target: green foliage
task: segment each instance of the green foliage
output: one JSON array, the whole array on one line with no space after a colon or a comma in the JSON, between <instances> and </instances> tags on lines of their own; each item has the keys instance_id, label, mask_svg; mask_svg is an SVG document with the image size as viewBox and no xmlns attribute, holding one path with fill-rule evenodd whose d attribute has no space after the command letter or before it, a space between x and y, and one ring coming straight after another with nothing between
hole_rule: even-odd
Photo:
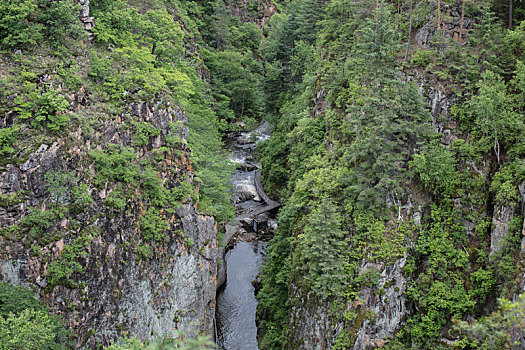
<instances>
[{"instance_id":1,"label":"green foliage","mask_svg":"<svg viewBox=\"0 0 525 350\"><path fill-rule=\"evenodd\" d=\"M195 179L200 185L198 201L199 209L205 212L213 215L220 221L225 221L234 216L233 207L230 201L230 195L232 188L229 182L230 176L234 171L235 167L227 158L222 146L217 127L219 123L216 116L208 109L199 104L196 101L190 105L188 112L190 133L188 140L189 145L192 151L192 159L195 170Z\"/></svg>"},{"instance_id":2,"label":"green foliage","mask_svg":"<svg viewBox=\"0 0 525 350\"><path fill-rule=\"evenodd\" d=\"M52 1L40 0L36 0L38 6L38 10L36 13L36 20L43 25L45 38L51 45L56 47L60 44L65 43L67 39L80 39L84 35L84 31L78 19L78 14L81 7L73 2L65 0Z\"/></svg>"},{"instance_id":3,"label":"green foliage","mask_svg":"<svg viewBox=\"0 0 525 350\"><path fill-rule=\"evenodd\" d=\"M62 233L52 231L51 229L55 224L55 220L64 216L64 207L57 207L55 208L46 210L42 210L38 208L33 208L27 215L23 217L20 223L21 232L27 233L29 238L43 245L55 240Z\"/></svg>"},{"instance_id":4,"label":"green foliage","mask_svg":"<svg viewBox=\"0 0 525 350\"><path fill-rule=\"evenodd\" d=\"M148 145L150 138L156 136L160 135L160 129L153 126L149 123L145 122L134 122L133 124L135 128L134 133L135 137L132 143L135 147L136 146L140 147Z\"/></svg>"},{"instance_id":5,"label":"green foliage","mask_svg":"<svg viewBox=\"0 0 525 350\"><path fill-rule=\"evenodd\" d=\"M113 208L118 210L122 210L125 209L126 205L127 205L126 198L124 194L120 188L118 188L109 193L105 200L106 205Z\"/></svg>"},{"instance_id":6,"label":"green foliage","mask_svg":"<svg viewBox=\"0 0 525 350\"><path fill-rule=\"evenodd\" d=\"M140 174L140 170L138 166L135 162L137 158L132 148L121 147L111 144L105 152L101 150L94 150L89 153L89 156L94 160L97 173L97 182L100 186L107 181L120 181L136 185L138 182Z\"/></svg>"},{"instance_id":7,"label":"green foliage","mask_svg":"<svg viewBox=\"0 0 525 350\"><path fill-rule=\"evenodd\" d=\"M214 107L219 117L226 119L230 121L234 118L242 119L246 117L259 117L262 109L262 96L259 82L261 78L262 68L259 62L255 60L250 52L243 53L231 51L224 51L213 53L204 51L204 58L211 74L212 94L216 102Z\"/></svg>"},{"instance_id":8,"label":"green foliage","mask_svg":"<svg viewBox=\"0 0 525 350\"><path fill-rule=\"evenodd\" d=\"M45 174L44 179L48 186L47 191L49 194L54 205L54 211L59 214L66 209L59 206L68 206L70 213L76 213L84 211L87 206L94 202L89 192L89 186L85 183L81 183L79 178L75 174L75 172L53 171L49 171Z\"/></svg>"},{"instance_id":9,"label":"green foliage","mask_svg":"<svg viewBox=\"0 0 525 350\"><path fill-rule=\"evenodd\" d=\"M418 50L411 56L410 63L418 67L424 68L428 66L428 65L431 61L432 57L435 56L435 52L432 50Z\"/></svg>"},{"instance_id":10,"label":"green foliage","mask_svg":"<svg viewBox=\"0 0 525 350\"><path fill-rule=\"evenodd\" d=\"M3 47L14 48L20 45L28 46L38 44L36 43L42 39L42 25L37 24L27 21L36 9L37 5L35 0L28 0L12 1L2 0L0 3L0 37Z\"/></svg>"},{"instance_id":11,"label":"green foliage","mask_svg":"<svg viewBox=\"0 0 525 350\"><path fill-rule=\"evenodd\" d=\"M97 42L112 45L116 48L110 52L93 53L89 75L96 84L95 88L115 104L127 96L141 100L149 100L160 95L168 94L179 102L183 102L193 91L192 83L180 61L183 34L181 29L165 9L151 10L141 13L135 8L129 5L124 1L116 1L104 4L103 8L92 6L93 13L97 18L97 24L94 30Z\"/></svg>"},{"instance_id":12,"label":"green foliage","mask_svg":"<svg viewBox=\"0 0 525 350\"><path fill-rule=\"evenodd\" d=\"M286 336L289 324L290 300L288 293L290 278L291 261L290 254L291 245L290 242L290 235L293 229L297 215L297 207L291 204L284 207L279 214L279 225L277 231L268 246L266 260L261 272L263 282L262 287L256 296L258 300L257 313L257 319L261 320L258 327L262 336L258 341L260 349L275 349L282 348L286 342Z\"/></svg>"},{"instance_id":13,"label":"green foliage","mask_svg":"<svg viewBox=\"0 0 525 350\"><path fill-rule=\"evenodd\" d=\"M132 148L113 145L108 145L107 150L93 150L88 155L94 160L96 172L95 183L102 187L108 182L114 183L116 188L109 193L106 199L106 205L116 209L124 209L128 199L137 194L137 190L132 192L131 188L140 188L139 198L148 205L147 212L141 221L141 226L147 227L145 233L148 240L157 240L161 239L159 231L164 231L167 224L162 220L158 222L152 219L154 214L147 214L152 210L157 213L160 207L168 213L173 213L179 206L181 201L188 198L191 193L191 185L185 182L178 186L170 189L168 184L164 182L158 170L147 162L142 165L137 164L137 157ZM149 131L157 134L159 129L151 127L147 123L145 135L149 135ZM142 141L148 140L149 136L143 136ZM137 123L142 128L143 124ZM222 189L216 189L218 193Z\"/></svg>"},{"instance_id":14,"label":"green foliage","mask_svg":"<svg viewBox=\"0 0 525 350\"><path fill-rule=\"evenodd\" d=\"M20 97L17 101L19 106L14 109L19 113L19 118L23 120L29 120L32 126L40 129L44 128L57 132L66 126L69 120L69 116L65 112L70 105L67 99L56 90L49 90L45 92L35 91L29 91L25 97Z\"/></svg>"},{"instance_id":15,"label":"green foliage","mask_svg":"<svg viewBox=\"0 0 525 350\"><path fill-rule=\"evenodd\" d=\"M342 219L333 202L325 196L306 219L304 232L297 236L296 256L293 263L297 272L302 273L302 278L307 288L324 299L330 296L341 296L346 286L346 261L348 261L348 242L341 227Z\"/></svg>"},{"instance_id":16,"label":"green foliage","mask_svg":"<svg viewBox=\"0 0 525 350\"><path fill-rule=\"evenodd\" d=\"M70 198L70 193L74 184L73 181L75 177L73 172L50 171L45 174L44 179L48 186L47 190L51 197L53 202L57 203L61 203L68 202Z\"/></svg>"},{"instance_id":17,"label":"green foliage","mask_svg":"<svg viewBox=\"0 0 525 350\"><path fill-rule=\"evenodd\" d=\"M517 159L517 160L508 164L495 174L492 180L491 189L495 194L495 201L497 205L504 205L510 203L517 203L518 199L518 190L517 186L525 180L525 164L523 160Z\"/></svg>"},{"instance_id":18,"label":"green foliage","mask_svg":"<svg viewBox=\"0 0 525 350\"><path fill-rule=\"evenodd\" d=\"M516 264L514 257L518 254L522 237L521 233L523 226L523 217L519 216L514 216L508 224L508 232L499 243L497 248L489 258L489 262L493 272L494 277L499 288L501 297L508 297L518 292L516 284L516 279L519 274L519 264Z\"/></svg>"},{"instance_id":19,"label":"green foliage","mask_svg":"<svg viewBox=\"0 0 525 350\"><path fill-rule=\"evenodd\" d=\"M511 220L512 232L505 247L489 259L487 243L491 220L486 214L492 211L488 195L492 190L495 205L515 205L519 202L518 185L523 182L523 114L524 70L521 62L523 27L506 32L486 6L466 5L469 16L480 18L462 46L443 40L436 43L440 49L417 50L409 59L410 64L398 65L405 46L399 39L408 29L406 12L408 3L400 3L396 17L390 4L337 0L316 6L326 11L313 14L309 7L312 1L295 0L280 14L273 17L261 46L266 73L264 86L275 126L271 140L258 146L265 185L284 202L279 221L279 231L269 245L269 254L263 269L263 286L259 293L260 345L263 349L286 348L289 305L302 305L316 281L309 272L326 258L300 260L304 251L314 254L313 246L325 244L324 251L337 247L318 230L312 239L306 236L322 223L308 219L327 195L340 215L341 228L352 244L349 255L335 260L347 267L339 280L348 285L340 301L352 302L363 287L376 288L379 281L378 273L372 270L359 274L361 261L390 264L407 255L405 271L409 286L406 295L417 310L405 322L391 348L428 348L436 346L453 319L479 315L498 291L511 295L516 274L517 239L514 228L519 226L520 218ZM425 79L436 89L435 79L448 81L450 88L462 87L459 100L465 101L449 110L457 123L452 144L445 147L440 142L413 78L414 68L425 68ZM423 213L422 226L404 221L404 204L415 199L421 205L432 199L430 214ZM428 4L418 3L414 9L416 29L425 24L429 9ZM352 347L353 331L341 334L336 341L339 348ZM454 130L454 125L443 118L432 122ZM418 190L409 176L422 185ZM316 302L310 293L308 303ZM290 256L295 263L289 266Z\"/></svg>"},{"instance_id":20,"label":"green foliage","mask_svg":"<svg viewBox=\"0 0 525 350\"><path fill-rule=\"evenodd\" d=\"M522 294L514 301L503 299L499 299L499 309L488 316L469 323L464 321L457 322L455 327L460 333L460 339L455 342L455 347L462 349L506 349L518 347L522 344L523 330L525 326L525 295Z\"/></svg>"},{"instance_id":21,"label":"green foliage","mask_svg":"<svg viewBox=\"0 0 525 350\"><path fill-rule=\"evenodd\" d=\"M427 347L440 337L440 332L442 328L451 317L460 318L465 314L472 311L476 303L474 296L481 297L491 289L490 277L482 271L476 273L473 278L475 284L483 288L473 295L469 291L466 282L463 278L463 271L470 269L470 263L465 248L468 243L464 228L458 221L458 213L444 207L439 208L434 204L432 207L431 220L419 235L416 245L415 250L420 256L424 256L428 262L425 268L417 275L413 277L413 282L407 291L407 296L416 303L420 311L409 320L407 330L410 341L420 346Z\"/></svg>"},{"instance_id":22,"label":"green foliage","mask_svg":"<svg viewBox=\"0 0 525 350\"><path fill-rule=\"evenodd\" d=\"M487 71L482 74L482 80L476 85L479 89L478 94L471 99L469 106L471 109L476 127L480 134L480 139L479 144L485 152L492 148L499 164L500 162L501 153L510 147L518 138L522 134L524 126L523 121L512 109L505 83L501 77L491 71Z\"/></svg>"},{"instance_id":23,"label":"green foliage","mask_svg":"<svg viewBox=\"0 0 525 350\"><path fill-rule=\"evenodd\" d=\"M392 264L406 255L408 251L408 245L414 235L414 228L412 224L408 223L400 223L396 226L392 227L388 227L380 220L359 216L356 220L356 233L354 240L362 239L364 248L368 260ZM360 248L356 246L356 251Z\"/></svg>"},{"instance_id":24,"label":"green foliage","mask_svg":"<svg viewBox=\"0 0 525 350\"><path fill-rule=\"evenodd\" d=\"M65 43L66 39L73 37L78 38L82 33L77 19L79 6L73 4L73 2L65 0L54 1L36 0L17 0L13 1L3 0L0 3L0 42L2 47L10 49L29 49L41 43L44 39L52 46L56 47L61 44Z\"/></svg>"},{"instance_id":25,"label":"green foliage","mask_svg":"<svg viewBox=\"0 0 525 350\"><path fill-rule=\"evenodd\" d=\"M0 349L4 350L19 349L52 349L57 347L54 341L56 336L54 332L54 326L51 321L51 317L45 311L26 309L18 315L10 314L5 319L0 315Z\"/></svg>"},{"instance_id":26,"label":"green foliage","mask_svg":"<svg viewBox=\"0 0 525 350\"><path fill-rule=\"evenodd\" d=\"M455 160L453 155L445 148L440 144L432 143L423 149L421 153L414 155L413 159L410 163L410 167L414 170L422 184L424 185L426 190L436 196L440 195L448 197L452 196L454 190L458 181L458 177L455 168Z\"/></svg>"},{"instance_id":27,"label":"green foliage","mask_svg":"<svg viewBox=\"0 0 525 350\"><path fill-rule=\"evenodd\" d=\"M145 241L153 241L161 243L167 240L166 232L169 228L169 225L167 221L164 217L160 215L159 211L153 207L149 207L142 217L141 217L139 222L140 228L141 233Z\"/></svg>"},{"instance_id":28,"label":"green foliage","mask_svg":"<svg viewBox=\"0 0 525 350\"><path fill-rule=\"evenodd\" d=\"M173 339L169 339L167 338L151 342L144 343L140 341L135 337L122 339L120 343L115 343L110 346L104 347L104 350L173 350L177 349L182 350L194 350L215 349L215 344L210 340L208 336L200 335L196 335L193 337L189 337L183 338L182 332L177 332L177 338Z\"/></svg>"},{"instance_id":29,"label":"green foliage","mask_svg":"<svg viewBox=\"0 0 525 350\"><path fill-rule=\"evenodd\" d=\"M171 194L172 198L178 201L182 201L188 199L191 194L193 190L191 184L187 182L182 182L180 185L171 189Z\"/></svg>"},{"instance_id":30,"label":"green foliage","mask_svg":"<svg viewBox=\"0 0 525 350\"><path fill-rule=\"evenodd\" d=\"M92 53L89 75L96 91L115 105L131 100L160 100L178 104L188 116L189 135L188 144L197 181L200 186L196 199L200 210L215 215L220 221L225 220L233 215L233 209L230 202L228 176L234 170L222 150L218 129L223 127L209 107L210 103L203 84L195 71L202 66L202 61L191 62L191 51L183 47L183 40L195 40L187 36L199 34L182 32L181 27L188 25L193 28L202 23L198 17L189 17L194 13L201 15L203 10L198 3L158 2L154 9L146 8L139 10L124 1L97 1L91 5L92 14L98 19L95 33L98 49ZM143 170L138 167L132 150L124 149L118 150L111 145L107 152L93 151L90 155L95 159L98 185L108 181L121 181L135 186L140 183L143 192L142 199L159 208L169 206L168 210L173 211L177 206L166 185L155 179L157 171L147 166ZM150 137L158 135L159 131L143 122L132 122L135 130L133 144L140 147L146 145ZM252 73L247 71L246 80L231 82L228 88L234 90L238 111L243 115L242 102L243 90L239 84L249 89L248 83L258 82L251 78ZM260 97L253 93L244 97L247 114ZM230 100L226 100L225 109L219 106L222 94L212 103L217 112L233 115L226 111ZM179 147L180 139L175 132L166 139L169 147ZM124 202L115 194L109 201L109 205L119 208L124 208ZM243 25L242 36L255 40L254 29ZM175 196L187 198L189 190L185 184L181 191L173 189ZM246 65L257 65L257 61L247 55L241 55ZM114 48L111 53L105 49L109 43ZM170 125L175 130L181 127ZM207 51L203 49L203 57ZM225 80L230 79L224 74Z\"/></svg>"},{"instance_id":31,"label":"green foliage","mask_svg":"<svg viewBox=\"0 0 525 350\"><path fill-rule=\"evenodd\" d=\"M46 307L40 303L33 292L27 289L10 285L4 282L0 282L0 349L4 350L21 349L31 349L60 350L68 348L68 340L69 334L66 330L62 322L57 317L50 315Z\"/></svg>"},{"instance_id":32,"label":"green foliage","mask_svg":"<svg viewBox=\"0 0 525 350\"><path fill-rule=\"evenodd\" d=\"M91 243L93 236L91 232L85 232L76 238L69 244L65 245L60 256L57 260L50 262L46 274L48 278L48 287L52 288L58 285L62 285L71 288L77 288L78 284L76 280L75 276L83 271L83 267L79 261L79 259L87 257L88 253L86 249Z\"/></svg>"},{"instance_id":33,"label":"green foliage","mask_svg":"<svg viewBox=\"0 0 525 350\"><path fill-rule=\"evenodd\" d=\"M0 156L6 157L13 153L14 151L13 145L16 143L18 131L20 130L20 126L11 126L13 127L0 128Z\"/></svg>"},{"instance_id":34,"label":"green foliage","mask_svg":"<svg viewBox=\"0 0 525 350\"><path fill-rule=\"evenodd\" d=\"M13 286L5 282L0 282L0 315L6 317L10 314L17 314L26 309L34 309L43 310L44 306L38 302L38 300L33 292L25 288L18 286Z\"/></svg>"}]
</instances>

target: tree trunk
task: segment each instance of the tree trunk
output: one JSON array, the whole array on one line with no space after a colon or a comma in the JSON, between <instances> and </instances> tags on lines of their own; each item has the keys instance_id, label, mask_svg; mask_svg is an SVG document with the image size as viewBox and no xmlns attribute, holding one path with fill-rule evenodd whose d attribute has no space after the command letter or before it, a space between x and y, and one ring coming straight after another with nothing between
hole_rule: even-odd
<instances>
[{"instance_id":1,"label":"tree trunk","mask_svg":"<svg viewBox=\"0 0 525 350\"><path fill-rule=\"evenodd\" d=\"M508 21L508 25L509 29L512 29L512 25L513 9L513 0L509 0L509 8Z\"/></svg>"},{"instance_id":2,"label":"tree trunk","mask_svg":"<svg viewBox=\"0 0 525 350\"><path fill-rule=\"evenodd\" d=\"M396 36L399 28L399 20L400 12L401 2L402 1L398 0L397 12L396 17Z\"/></svg>"},{"instance_id":3,"label":"tree trunk","mask_svg":"<svg viewBox=\"0 0 525 350\"><path fill-rule=\"evenodd\" d=\"M462 11L460 25L459 39L459 43L463 42L462 41L464 26L464 19L465 5L465 1L467 0L463 0L462 3Z\"/></svg>"},{"instance_id":4,"label":"tree trunk","mask_svg":"<svg viewBox=\"0 0 525 350\"><path fill-rule=\"evenodd\" d=\"M437 18L437 30L440 31L441 27L441 19L440 15L441 5L441 0L438 0Z\"/></svg>"},{"instance_id":5,"label":"tree trunk","mask_svg":"<svg viewBox=\"0 0 525 350\"><path fill-rule=\"evenodd\" d=\"M498 166L500 163L500 145L498 139L497 130L493 130L495 131L495 137L494 150L497 157Z\"/></svg>"},{"instance_id":6,"label":"tree trunk","mask_svg":"<svg viewBox=\"0 0 525 350\"><path fill-rule=\"evenodd\" d=\"M244 68L243 86L244 89L243 90L242 104L241 109L241 118L243 117L245 104L246 90L246 67L242 67Z\"/></svg>"},{"instance_id":7,"label":"tree trunk","mask_svg":"<svg viewBox=\"0 0 525 350\"><path fill-rule=\"evenodd\" d=\"M217 14L217 27L216 44L216 49L220 48L219 47L219 42L220 38L219 40L220 34L220 16L221 15Z\"/></svg>"},{"instance_id":8,"label":"tree trunk","mask_svg":"<svg viewBox=\"0 0 525 350\"><path fill-rule=\"evenodd\" d=\"M409 24L408 37L406 50L405 55L405 62L407 61L410 45L411 37L413 10L413 0L410 0L410 7Z\"/></svg>"}]
</instances>

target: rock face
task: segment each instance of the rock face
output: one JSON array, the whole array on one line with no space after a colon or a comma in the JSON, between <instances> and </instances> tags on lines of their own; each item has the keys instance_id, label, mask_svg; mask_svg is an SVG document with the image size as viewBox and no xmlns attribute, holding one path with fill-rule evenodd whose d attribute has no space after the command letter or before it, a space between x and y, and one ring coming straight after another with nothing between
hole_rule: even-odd
<instances>
[{"instance_id":1,"label":"rock face","mask_svg":"<svg viewBox=\"0 0 525 350\"><path fill-rule=\"evenodd\" d=\"M458 41L462 41L466 35L472 28L474 24L474 20L466 17L461 18L461 9L458 7L453 7L447 4L443 4L441 11L441 16L442 20L440 29L444 38L453 38ZM437 30L436 22L435 21L437 9L433 8L433 3L431 3L432 8L428 15L428 22L416 33L415 38L416 42L422 47L426 49L430 48L433 44Z\"/></svg>"},{"instance_id":2,"label":"rock face","mask_svg":"<svg viewBox=\"0 0 525 350\"><path fill-rule=\"evenodd\" d=\"M94 25L94 17L89 17L90 10L89 5L89 0L75 0L75 3L78 3L81 7L80 14L79 12L79 17L82 22L84 25L85 30L89 32L93 29Z\"/></svg>"},{"instance_id":3,"label":"rock face","mask_svg":"<svg viewBox=\"0 0 525 350\"><path fill-rule=\"evenodd\" d=\"M246 0L242 0L238 2L230 2L228 7L231 15L238 17L244 22L249 22L257 24L261 29L265 26L268 21L277 11L275 4L271 1L266 0L258 1L258 5L256 11L253 11L253 4Z\"/></svg>"},{"instance_id":4,"label":"rock face","mask_svg":"<svg viewBox=\"0 0 525 350\"><path fill-rule=\"evenodd\" d=\"M403 295L406 289L406 280L402 273L407 260L403 258L390 265L377 264L364 261L359 273L379 273L379 281L376 286L363 288L358 294L358 301L346 306L346 313L351 314L354 321L352 326L346 329L342 319L335 321L330 317L334 312L331 307L333 301L326 301L318 300L315 295L302 296L300 289L292 284L292 294L297 302L292 304L290 315L290 339L292 348L311 349L319 350L332 348L338 336L345 330L346 334L342 337L349 337L354 340L353 349L360 350L380 347L400 328L403 318L409 311L405 305L406 299Z\"/></svg>"},{"instance_id":5,"label":"rock face","mask_svg":"<svg viewBox=\"0 0 525 350\"><path fill-rule=\"evenodd\" d=\"M335 339L334 335L337 330L342 328L339 322L335 327L332 325L329 317L330 311L329 305L325 302L317 301L310 294L302 298L300 288L292 284L290 295L293 295L295 301L290 312L290 333L287 338L290 340L290 348L295 349L301 349L318 350L330 348Z\"/></svg>"},{"instance_id":6,"label":"rock face","mask_svg":"<svg viewBox=\"0 0 525 350\"><path fill-rule=\"evenodd\" d=\"M385 267L380 264L366 264L362 267L362 271L369 270L375 270L380 271L380 279L378 288L382 292L377 294L377 290L370 288L366 288L360 291L359 295L359 299L364 301L363 305L357 305L358 309L362 307L373 314L378 315L372 320L366 318L357 334L353 349L358 350L377 347L380 346L398 330L402 323L403 318L408 312L405 304L406 300L404 294L406 287L406 280L403 274L403 268L406 263L406 258L398 259L394 264Z\"/></svg>"},{"instance_id":7,"label":"rock face","mask_svg":"<svg viewBox=\"0 0 525 350\"><path fill-rule=\"evenodd\" d=\"M42 143L16 163L0 168L0 280L32 288L54 312L60 314L79 336L77 346L107 345L126 331L144 340L156 335L172 335L175 329L188 333L198 329L213 335L218 251L217 230L214 218L199 214L188 198L172 214L163 214L167 222L167 229L162 231L162 240L146 240L142 221L147 209L139 192L144 191L141 186L132 190L121 208L110 207L105 199L124 185L108 181L102 184L95 181L98 175L90 155L93 150L135 146L138 162L155 159L156 177L165 188L175 188L186 182L193 183L193 172L184 141L175 147L167 141L175 136L182 140L188 137L187 119L181 108L160 102L130 104L126 112L101 123L88 133L80 125L77 130L48 144ZM124 120L131 117L136 121L146 123L158 129L159 133L148 137L145 145L137 146L131 135L132 129ZM59 194L51 188L45 174L57 172L71 174L69 180L72 185ZM91 200L80 206L74 206L72 193L75 187L83 187ZM80 115L86 106L74 104ZM52 270L59 265L63 276ZM68 208L67 214L55 208Z\"/></svg>"},{"instance_id":8,"label":"rock face","mask_svg":"<svg viewBox=\"0 0 525 350\"><path fill-rule=\"evenodd\" d=\"M341 338L350 339L354 350L372 349L381 347L394 337L404 324L404 320L417 311L412 304L407 301L406 293L408 281L402 272L407 260L407 255L388 264L362 260L358 275L374 275L379 277L372 287L364 287L357 291L357 301L350 305L339 305L339 313L330 308L338 301L334 300L326 301L320 300L313 294L305 295L296 282L292 281L290 293L291 301L288 338L290 348L311 349L331 349L337 341L339 334L347 333ZM503 205L496 205L489 203L480 204L476 207L464 205L461 197L453 199L455 207L466 213L473 211L481 213L479 220L488 217L492 223L490 247L491 254L497 251L508 234L511 220L518 215L524 216L525 184L519 186L520 196L517 203L507 203ZM421 92L433 118L432 123L435 131L441 135L441 142L446 148L459 138L460 131L450 113L450 107L457 103L458 99L455 95L438 89L425 81L421 85ZM413 221L416 226L421 225L422 213L427 211L431 200L420 194L409 199L407 203L401 203L400 216L407 221ZM488 181L491 169L490 158L476 161L467 161L463 165L475 176ZM462 222L468 235L472 235L477 223L468 221L465 217ZM351 321L345 324L341 317L334 319L333 314L341 315L340 309L344 314L351 315ZM323 100L314 98L316 113L322 113L323 106L316 102ZM522 242L522 255L525 252L525 237ZM522 293L525 289L525 282L520 285ZM521 232L525 236L525 225ZM525 280L523 273L520 277Z\"/></svg>"}]
</instances>

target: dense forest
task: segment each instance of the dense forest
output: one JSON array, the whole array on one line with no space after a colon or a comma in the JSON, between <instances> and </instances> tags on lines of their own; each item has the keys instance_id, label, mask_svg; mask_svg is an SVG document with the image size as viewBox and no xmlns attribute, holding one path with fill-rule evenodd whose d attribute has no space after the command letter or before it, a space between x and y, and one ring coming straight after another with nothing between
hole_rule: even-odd
<instances>
[{"instance_id":1,"label":"dense forest","mask_svg":"<svg viewBox=\"0 0 525 350\"><path fill-rule=\"evenodd\" d=\"M382 346L392 349L468 348L472 349L523 348L523 303L504 304L504 311L497 311L497 298L515 299L523 290L523 259L522 236L524 200L524 93L525 25L522 6L498 2L411 2L323 1L292 1L282 14L273 16L266 36L262 43L265 68L264 90L272 103L267 107L276 126L270 142L260 146L266 185L287 204L280 211L278 232L272 241L263 273L263 287L259 294L260 346L265 349L309 347L313 348L360 349Z\"/></svg>"},{"instance_id":2,"label":"dense forest","mask_svg":"<svg viewBox=\"0 0 525 350\"><path fill-rule=\"evenodd\" d=\"M212 349L216 274L225 223L234 216L230 178L234 168L224 152L222 138L227 132L251 130L264 118L274 126L271 139L256 143L265 190L282 205L259 280L257 317L259 349L522 349L525 345L525 4L518 0L328 0L195 0L0 0L0 349L66 349L75 347L112 349Z\"/></svg>"}]
</instances>

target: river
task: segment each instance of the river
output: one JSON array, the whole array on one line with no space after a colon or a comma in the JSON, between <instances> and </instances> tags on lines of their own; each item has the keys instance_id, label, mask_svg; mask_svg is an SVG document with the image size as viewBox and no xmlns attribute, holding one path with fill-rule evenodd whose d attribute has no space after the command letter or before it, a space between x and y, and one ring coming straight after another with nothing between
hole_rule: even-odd
<instances>
[{"instance_id":1,"label":"river","mask_svg":"<svg viewBox=\"0 0 525 350\"><path fill-rule=\"evenodd\" d=\"M255 141L266 140L270 137L271 126L264 121L257 129L251 132L239 132L231 133L227 136L225 144L230 154L230 158L238 167L231 180L235 190L233 197L237 217L226 226L226 240L230 242L230 248L225 255L226 267L226 279L224 284L219 290L217 297L216 317L217 321L217 343L219 349L228 350L257 350L257 329L255 319L257 301L254 294L255 289L252 283L258 274L263 261L266 243L262 240L270 236L276 227L276 221L274 215L265 212L255 216L250 214L256 211L263 211L270 205L276 203L268 199L266 195L258 192L256 184L257 172L260 166L255 157Z\"/></svg>"}]
</instances>

